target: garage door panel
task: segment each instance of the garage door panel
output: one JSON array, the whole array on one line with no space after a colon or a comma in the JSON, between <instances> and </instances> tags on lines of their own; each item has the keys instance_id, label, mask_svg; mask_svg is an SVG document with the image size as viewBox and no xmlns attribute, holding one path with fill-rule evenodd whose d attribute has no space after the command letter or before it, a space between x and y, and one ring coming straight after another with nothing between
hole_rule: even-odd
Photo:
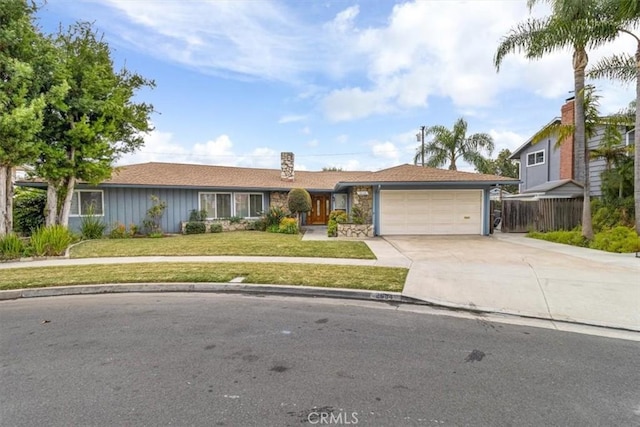
<instances>
[{"instance_id":1,"label":"garage door panel","mask_svg":"<svg viewBox=\"0 0 640 427\"><path fill-rule=\"evenodd\" d=\"M380 234L482 234L482 190L383 190L380 194Z\"/></svg>"}]
</instances>

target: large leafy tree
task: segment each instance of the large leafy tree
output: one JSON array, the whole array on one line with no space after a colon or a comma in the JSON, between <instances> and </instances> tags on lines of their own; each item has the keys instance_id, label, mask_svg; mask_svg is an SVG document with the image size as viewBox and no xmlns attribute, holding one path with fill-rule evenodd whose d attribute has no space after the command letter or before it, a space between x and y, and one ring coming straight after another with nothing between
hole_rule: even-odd
<instances>
[{"instance_id":1,"label":"large leafy tree","mask_svg":"<svg viewBox=\"0 0 640 427\"><path fill-rule=\"evenodd\" d=\"M483 133L477 133L467 136L467 123L463 118L459 118L454 124L452 129L449 129L444 126L438 125L425 128L425 136L432 136L431 141L422 144L417 149L414 158L414 164L418 164L424 158L426 158L425 166L438 168L448 164L449 170L457 170L457 161L461 159L475 166L479 165L485 160L483 153L491 154L494 148L494 142L490 135Z\"/></svg>"},{"instance_id":2,"label":"large leafy tree","mask_svg":"<svg viewBox=\"0 0 640 427\"><path fill-rule=\"evenodd\" d=\"M41 152L36 166L37 174L48 182L47 205L47 224L67 225L76 181L83 181L95 184L111 176L113 162L122 154L136 150L144 143L143 134L151 129L149 117L154 108L149 104L136 103L132 99L139 88L153 86L153 82L125 69L115 72L109 46L89 23L77 23L66 31L62 30L52 39L57 49L60 63L59 72L54 78L61 79L68 84L69 90L59 104L49 104L45 112L43 129L40 135L43 141Z\"/></svg>"},{"instance_id":3,"label":"large leafy tree","mask_svg":"<svg viewBox=\"0 0 640 427\"><path fill-rule=\"evenodd\" d=\"M518 165L514 161L510 160L511 152L509 149L504 149L500 151L495 159L488 158L476 165L475 168L478 173L489 174L507 177L515 178L517 179L519 175ZM515 185L507 185L503 188L509 192L517 192L518 187Z\"/></svg>"},{"instance_id":4,"label":"large leafy tree","mask_svg":"<svg viewBox=\"0 0 640 427\"><path fill-rule=\"evenodd\" d=\"M574 76L575 110L574 150L576 162L575 178L584 185L584 200L582 222L582 235L590 240L593 236L590 201L589 162L585 133L585 116L584 101L585 71L588 64L588 50L609 42L617 36L617 28L614 22L602 18L607 15L603 10L602 0L527 0L530 9L537 3L543 1L552 5L552 16L541 19L531 18L512 29L501 41L494 58L494 63L498 71L506 55L516 52L524 52L528 59L539 59L552 52L567 48L573 49L572 61Z\"/></svg>"},{"instance_id":5,"label":"large leafy tree","mask_svg":"<svg viewBox=\"0 0 640 427\"><path fill-rule=\"evenodd\" d=\"M48 93L41 78L44 73L42 69L48 57L46 41L33 24L33 17L37 6L24 0L2 0L0 4L0 236L12 231L13 190L12 175L14 167L35 161L38 151L38 133L42 127L42 114Z\"/></svg>"},{"instance_id":6,"label":"large leafy tree","mask_svg":"<svg viewBox=\"0 0 640 427\"><path fill-rule=\"evenodd\" d=\"M636 42L636 51L634 56L627 54L616 55L600 60L589 72L589 76L593 78L608 78L630 83L635 79L636 87L636 106L640 101L640 32L636 30L640 22L640 3L636 0L603 0L609 20L617 23L619 33L633 37ZM636 231L640 236L640 149L637 149L640 145L640 111L636 108L635 115L635 138L634 143L635 147L634 186L635 226Z\"/></svg>"}]
</instances>

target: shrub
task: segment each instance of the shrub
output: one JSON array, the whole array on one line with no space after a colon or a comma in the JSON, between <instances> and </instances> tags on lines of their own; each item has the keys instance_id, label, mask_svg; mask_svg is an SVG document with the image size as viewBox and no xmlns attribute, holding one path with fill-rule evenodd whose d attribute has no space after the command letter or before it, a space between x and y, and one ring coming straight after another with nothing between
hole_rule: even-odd
<instances>
[{"instance_id":1,"label":"shrub","mask_svg":"<svg viewBox=\"0 0 640 427\"><path fill-rule=\"evenodd\" d=\"M266 228L267 233L268 232L273 233L279 233L279 225L271 225Z\"/></svg>"},{"instance_id":2,"label":"shrub","mask_svg":"<svg viewBox=\"0 0 640 427\"><path fill-rule=\"evenodd\" d=\"M264 218L260 218L260 219L252 221L250 221L247 225L247 230L266 231L267 225L266 221Z\"/></svg>"},{"instance_id":3,"label":"shrub","mask_svg":"<svg viewBox=\"0 0 640 427\"><path fill-rule=\"evenodd\" d=\"M161 237L162 235L161 221L165 210L167 206L165 201L160 200L156 195L151 195L152 205L147 211L147 216L143 223L145 230L151 237Z\"/></svg>"},{"instance_id":4,"label":"shrub","mask_svg":"<svg viewBox=\"0 0 640 427\"><path fill-rule=\"evenodd\" d=\"M298 227L298 223L297 219L293 218L283 218L279 226L278 232L280 233L289 234L298 234L299 230Z\"/></svg>"},{"instance_id":5,"label":"shrub","mask_svg":"<svg viewBox=\"0 0 640 427\"><path fill-rule=\"evenodd\" d=\"M219 233L223 232L223 228L222 224L218 223L215 223L210 226L210 232L213 233Z\"/></svg>"},{"instance_id":6,"label":"shrub","mask_svg":"<svg viewBox=\"0 0 640 427\"><path fill-rule=\"evenodd\" d=\"M614 201L605 202L599 199L595 199L591 204L593 213L592 218L593 228L596 233L602 230L613 228L620 225L632 227L634 222L634 201L632 196L627 198L619 199Z\"/></svg>"},{"instance_id":7,"label":"shrub","mask_svg":"<svg viewBox=\"0 0 640 427\"><path fill-rule=\"evenodd\" d=\"M59 225L53 225L55 226L44 227L40 227L31 234L30 241L31 249L34 256L42 257L45 256L63 256L67 248L73 240L73 237L71 233L66 227Z\"/></svg>"},{"instance_id":8,"label":"shrub","mask_svg":"<svg viewBox=\"0 0 640 427\"><path fill-rule=\"evenodd\" d=\"M286 212L281 208L277 206L272 206L264 218L265 222L265 229L271 230L274 226L278 229L281 220L287 216Z\"/></svg>"},{"instance_id":9,"label":"shrub","mask_svg":"<svg viewBox=\"0 0 640 427\"><path fill-rule=\"evenodd\" d=\"M10 233L0 238L0 260L9 260L21 258L25 250L25 246L22 240L14 233Z\"/></svg>"},{"instance_id":10,"label":"shrub","mask_svg":"<svg viewBox=\"0 0 640 427\"><path fill-rule=\"evenodd\" d=\"M230 217L229 220L230 224L237 224L241 222L242 222L243 218L238 216L232 216L234 217Z\"/></svg>"},{"instance_id":11,"label":"shrub","mask_svg":"<svg viewBox=\"0 0 640 427\"><path fill-rule=\"evenodd\" d=\"M83 217L81 223L81 238L85 240L96 239L102 238L103 235L106 228L106 226L99 217L94 215L94 209L92 204L88 208L88 215Z\"/></svg>"},{"instance_id":12,"label":"shrub","mask_svg":"<svg viewBox=\"0 0 640 427\"><path fill-rule=\"evenodd\" d=\"M590 243L589 248L596 249L612 252L623 253L636 252L640 251L640 236L638 236L634 229L622 226L618 226L609 230L604 230L594 235L594 240Z\"/></svg>"},{"instance_id":13,"label":"shrub","mask_svg":"<svg viewBox=\"0 0 640 427\"><path fill-rule=\"evenodd\" d=\"M348 221L348 217L345 211L338 210L336 211L331 211L329 217L327 229L327 233L329 237L337 237L337 223L345 223Z\"/></svg>"},{"instance_id":14,"label":"shrub","mask_svg":"<svg viewBox=\"0 0 640 427\"><path fill-rule=\"evenodd\" d=\"M351 210L351 221L355 224L364 224L366 220L366 216L364 212L360 206L356 205L354 205Z\"/></svg>"},{"instance_id":15,"label":"shrub","mask_svg":"<svg viewBox=\"0 0 640 427\"><path fill-rule=\"evenodd\" d=\"M189 221L185 226L185 234L189 235L192 234L202 234L206 233L206 224L203 222Z\"/></svg>"},{"instance_id":16,"label":"shrub","mask_svg":"<svg viewBox=\"0 0 640 427\"><path fill-rule=\"evenodd\" d=\"M582 236L580 227L578 227L570 231L562 230L543 233L541 232L530 232L526 234L529 237L559 243L583 247L588 247L589 241Z\"/></svg>"},{"instance_id":17,"label":"shrub","mask_svg":"<svg viewBox=\"0 0 640 427\"><path fill-rule=\"evenodd\" d=\"M42 190L34 189L17 188L15 194L13 210L14 230L19 233L29 234L39 227L44 226L45 220L44 211L46 203L46 192Z\"/></svg>"},{"instance_id":18,"label":"shrub","mask_svg":"<svg viewBox=\"0 0 640 427\"><path fill-rule=\"evenodd\" d=\"M299 216L299 214L311 211L311 199L310 195L306 189L300 188L294 188L289 191L287 199L287 205L290 212L295 214Z\"/></svg>"},{"instance_id":19,"label":"shrub","mask_svg":"<svg viewBox=\"0 0 640 427\"><path fill-rule=\"evenodd\" d=\"M132 237L135 233L134 227L136 230L138 226L131 225L128 232L125 225L121 223L117 222L112 229L109 234L109 238L114 239L123 239Z\"/></svg>"},{"instance_id":20,"label":"shrub","mask_svg":"<svg viewBox=\"0 0 640 427\"><path fill-rule=\"evenodd\" d=\"M205 210L197 210L193 209L190 213L189 218L189 222L205 221L207 218L207 211Z\"/></svg>"}]
</instances>

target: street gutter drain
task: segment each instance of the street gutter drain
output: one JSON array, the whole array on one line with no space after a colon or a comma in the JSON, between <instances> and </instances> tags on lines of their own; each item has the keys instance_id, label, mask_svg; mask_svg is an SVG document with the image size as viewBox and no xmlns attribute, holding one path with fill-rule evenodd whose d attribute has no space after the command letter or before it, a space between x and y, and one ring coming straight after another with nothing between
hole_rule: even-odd
<instances>
[{"instance_id":1,"label":"street gutter drain","mask_svg":"<svg viewBox=\"0 0 640 427\"><path fill-rule=\"evenodd\" d=\"M228 283L242 283L245 279L245 277L240 277L242 276L234 278Z\"/></svg>"}]
</instances>

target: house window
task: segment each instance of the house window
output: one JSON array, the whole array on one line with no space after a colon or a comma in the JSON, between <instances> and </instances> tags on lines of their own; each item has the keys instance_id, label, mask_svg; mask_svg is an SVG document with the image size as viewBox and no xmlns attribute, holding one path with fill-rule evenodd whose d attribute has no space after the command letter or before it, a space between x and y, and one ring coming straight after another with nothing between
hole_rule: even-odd
<instances>
[{"instance_id":1,"label":"house window","mask_svg":"<svg viewBox=\"0 0 640 427\"><path fill-rule=\"evenodd\" d=\"M205 210L207 213L207 218L216 219L232 217L231 206L231 193L200 193L200 210Z\"/></svg>"},{"instance_id":2,"label":"house window","mask_svg":"<svg viewBox=\"0 0 640 427\"><path fill-rule=\"evenodd\" d=\"M259 193L199 193L199 209L207 211L207 218L212 219L219 219L228 218L235 216L245 218L255 218L260 216L263 210L263 194Z\"/></svg>"},{"instance_id":3,"label":"house window","mask_svg":"<svg viewBox=\"0 0 640 427\"><path fill-rule=\"evenodd\" d=\"M70 216L86 216L91 215L102 216L104 215L103 206L103 191L99 190L75 190L71 202Z\"/></svg>"},{"instance_id":4,"label":"house window","mask_svg":"<svg viewBox=\"0 0 640 427\"><path fill-rule=\"evenodd\" d=\"M235 203L235 216L245 218L254 218L259 217L263 210L263 195L259 193L235 193L234 197Z\"/></svg>"},{"instance_id":5,"label":"house window","mask_svg":"<svg viewBox=\"0 0 640 427\"><path fill-rule=\"evenodd\" d=\"M545 154L544 149L540 151L532 152L527 155L527 167L532 166L540 165L545 163Z\"/></svg>"}]
</instances>

